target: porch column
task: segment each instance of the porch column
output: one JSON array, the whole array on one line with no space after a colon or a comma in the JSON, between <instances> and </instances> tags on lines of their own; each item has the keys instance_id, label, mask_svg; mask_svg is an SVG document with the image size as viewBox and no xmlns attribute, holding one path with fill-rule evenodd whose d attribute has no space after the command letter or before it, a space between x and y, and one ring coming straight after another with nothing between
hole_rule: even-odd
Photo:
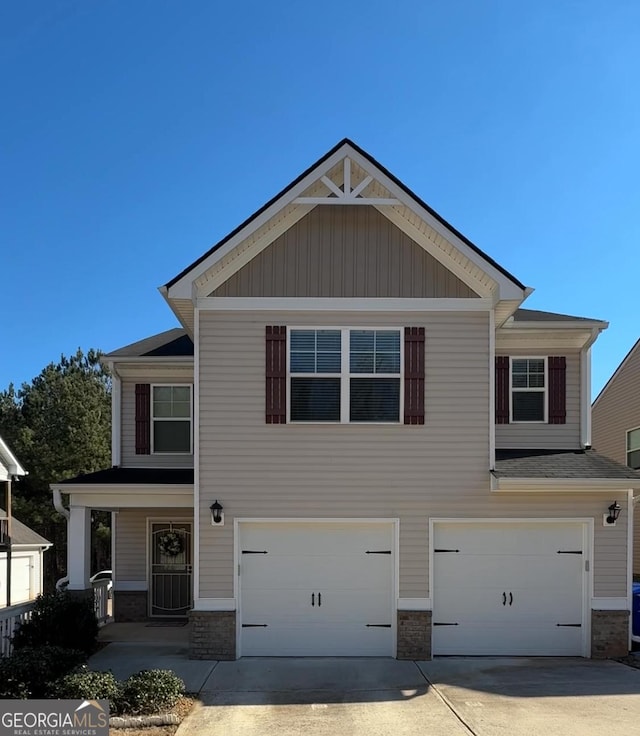
<instances>
[{"instance_id":1,"label":"porch column","mask_svg":"<svg viewBox=\"0 0 640 736\"><path fill-rule=\"evenodd\" d=\"M91 513L91 509L83 506L70 506L69 513L67 551L67 573L69 580L68 590L84 591L92 588L89 580L90 574Z\"/></svg>"}]
</instances>

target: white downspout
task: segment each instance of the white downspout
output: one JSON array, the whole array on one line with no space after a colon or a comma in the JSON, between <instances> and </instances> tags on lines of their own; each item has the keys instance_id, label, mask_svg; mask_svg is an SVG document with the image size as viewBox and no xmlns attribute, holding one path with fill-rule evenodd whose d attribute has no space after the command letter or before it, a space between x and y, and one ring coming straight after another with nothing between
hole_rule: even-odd
<instances>
[{"instance_id":1,"label":"white downspout","mask_svg":"<svg viewBox=\"0 0 640 736\"><path fill-rule=\"evenodd\" d=\"M119 467L121 463L121 418L122 388L121 379L117 372L113 361L110 361L108 365L112 378L112 416L111 420L112 426L112 466Z\"/></svg>"},{"instance_id":2,"label":"white downspout","mask_svg":"<svg viewBox=\"0 0 640 736\"><path fill-rule=\"evenodd\" d=\"M53 493L53 503L55 510L65 518L67 523L67 541L69 538L69 526L70 512L63 506L61 491L54 488ZM68 584L69 580L68 576L65 576L57 581L55 585L57 591L64 585Z\"/></svg>"}]
</instances>

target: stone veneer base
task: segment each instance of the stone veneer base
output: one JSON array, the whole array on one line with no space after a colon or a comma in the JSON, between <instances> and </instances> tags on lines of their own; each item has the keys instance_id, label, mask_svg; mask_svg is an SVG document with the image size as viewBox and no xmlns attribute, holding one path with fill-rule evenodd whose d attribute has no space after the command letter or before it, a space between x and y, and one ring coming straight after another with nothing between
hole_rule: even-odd
<instances>
[{"instance_id":1,"label":"stone veneer base","mask_svg":"<svg viewBox=\"0 0 640 736\"><path fill-rule=\"evenodd\" d=\"M625 610L612 611L608 610L591 610L591 657L595 659L622 657L627 655L629 650L629 629L630 613Z\"/></svg>"},{"instance_id":2,"label":"stone veneer base","mask_svg":"<svg viewBox=\"0 0 640 736\"><path fill-rule=\"evenodd\" d=\"M431 660L431 635L432 611L411 611L399 610L397 614L397 659L404 660Z\"/></svg>"},{"instance_id":3,"label":"stone veneer base","mask_svg":"<svg viewBox=\"0 0 640 736\"><path fill-rule=\"evenodd\" d=\"M196 611L192 610L189 614L190 630L190 638L189 655L190 659L209 660L236 660L236 611Z\"/></svg>"}]
</instances>

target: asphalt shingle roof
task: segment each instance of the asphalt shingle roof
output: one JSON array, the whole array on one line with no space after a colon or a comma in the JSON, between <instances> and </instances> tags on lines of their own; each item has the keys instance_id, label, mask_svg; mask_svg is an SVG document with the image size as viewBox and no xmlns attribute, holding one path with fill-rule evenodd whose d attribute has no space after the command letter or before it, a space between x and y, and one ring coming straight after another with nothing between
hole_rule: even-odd
<instances>
[{"instance_id":1,"label":"asphalt shingle roof","mask_svg":"<svg viewBox=\"0 0 640 736\"><path fill-rule=\"evenodd\" d=\"M15 545L28 545L37 546L52 545L49 541L18 520L15 516L12 516L12 543ZM4 509L0 508L0 518L6 518L6 513Z\"/></svg>"},{"instance_id":2,"label":"asphalt shingle roof","mask_svg":"<svg viewBox=\"0 0 640 736\"><path fill-rule=\"evenodd\" d=\"M538 310L524 309L517 309L513 316L514 322L551 322L578 321L601 321L585 317L580 317Z\"/></svg>"},{"instance_id":3,"label":"asphalt shingle roof","mask_svg":"<svg viewBox=\"0 0 640 736\"><path fill-rule=\"evenodd\" d=\"M180 356L193 356L194 352L193 343L191 339L183 328L174 328L128 345L106 354L104 358L127 357L157 357Z\"/></svg>"},{"instance_id":4,"label":"asphalt shingle roof","mask_svg":"<svg viewBox=\"0 0 640 736\"><path fill-rule=\"evenodd\" d=\"M528 450L497 450L494 475L499 478L538 478L579 479L635 479L640 485L640 473L591 450Z\"/></svg>"},{"instance_id":5,"label":"asphalt shingle roof","mask_svg":"<svg viewBox=\"0 0 640 736\"><path fill-rule=\"evenodd\" d=\"M69 485L80 484L84 485L101 484L118 484L122 485L149 484L175 484L188 485L194 483L194 470L190 468L167 469L149 468L119 468L115 467L86 474L82 474L60 482L55 485Z\"/></svg>"}]
</instances>

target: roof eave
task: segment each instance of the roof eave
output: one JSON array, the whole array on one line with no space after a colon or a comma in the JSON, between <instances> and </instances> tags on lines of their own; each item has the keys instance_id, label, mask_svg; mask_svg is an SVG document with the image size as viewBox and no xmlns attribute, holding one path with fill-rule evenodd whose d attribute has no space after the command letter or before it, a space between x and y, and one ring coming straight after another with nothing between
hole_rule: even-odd
<instances>
[{"instance_id":1,"label":"roof eave","mask_svg":"<svg viewBox=\"0 0 640 736\"><path fill-rule=\"evenodd\" d=\"M556 330L597 329L601 331L607 329L609 325L608 321L590 320L543 321L518 321L510 318L502 325L502 329L517 330Z\"/></svg>"},{"instance_id":2,"label":"roof eave","mask_svg":"<svg viewBox=\"0 0 640 736\"><path fill-rule=\"evenodd\" d=\"M7 470L8 474L12 476L25 476L29 474L21 465L18 460L1 437L0 438L0 459L2 463Z\"/></svg>"},{"instance_id":3,"label":"roof eave","mask_svg":"<svg viewBox=\"0 0 640 736\"><path fill-rule=\"evenodd\" d=\"M557 493L576 492L604 493L617 490L624 491L640 489L640 479L626 478L532 478L496 476L493 472L491 478L492 492L553 492Z\"/></svg>"}]
</instances>

